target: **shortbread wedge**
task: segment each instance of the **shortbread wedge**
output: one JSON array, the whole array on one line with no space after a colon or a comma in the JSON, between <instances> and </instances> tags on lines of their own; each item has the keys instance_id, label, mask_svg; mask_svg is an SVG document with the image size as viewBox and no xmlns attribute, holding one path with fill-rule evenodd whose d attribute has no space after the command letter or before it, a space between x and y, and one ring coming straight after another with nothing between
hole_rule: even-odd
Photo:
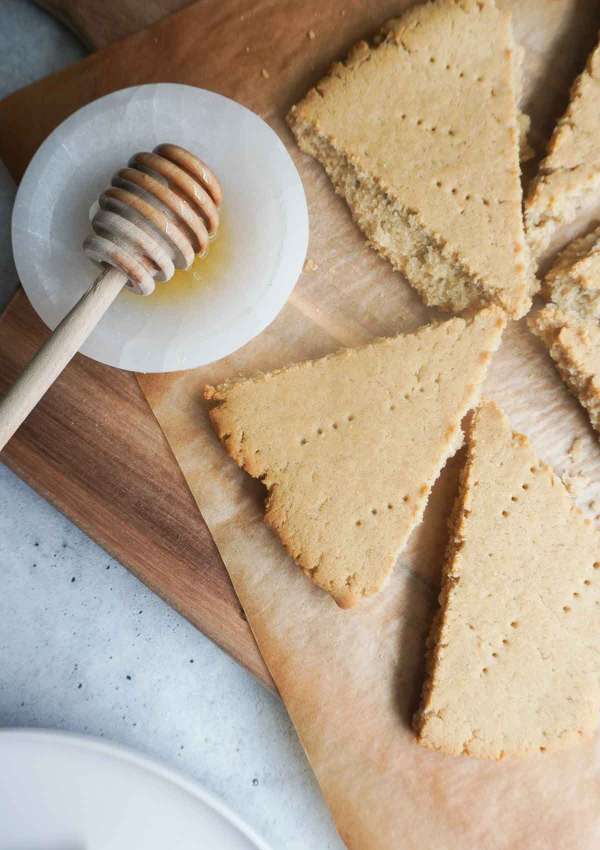
<instances>
[{"instance_id":1,"label":"shortbread wedge","mask_svg":"<svg viewBox=\"0 0 600 850\"><path fill-rule=\"evenodd\" d=\"M544 293L551 303L529 317L528 322L531 329L545 344L567 386L588 412L593 427L600 435L600 227L589 234L574 241L560 255L544 279Z\"/></svg>"},{"instance_id":2,"label":"shortbread wedge","mask_svg":"<svg viewBox=\"0 0 600 850\"><path fill-rule=\"evenodd\" d=\"M494 403L487 402L476 413L468 438L468 455L455 508L440 600L440 611L430 634L429 668L415 725L420 743L449 754L493 758L561 749L595 732L600 708L600 533L576 508L562 482L535 454L526 437L512 431L509 421Z\"/></svg>"},{"instance_id":3,"label":"shortbread wedge","mask_svg":"<svg viewBox=\"0 0 600 850\"><path fill-rule=\"evenodd\" d=\"M330 593L341 607L349 607L380 590L413 528L420 520L431 488L445 462L462 442L461 419L476 402L492 353L498 348L505 319L501 309L488 307L469 321L459 318L421 328L416 333L379 340L361 348L344 350L332 355L240 381L205 387L212 423L227 452L246 471L263 482L268 491L265 518L297 563L316 584Z\"/></svg>"},{"instance_id":4,"label":"shortbread wedge","mask_svg":"<svg viewBox=\"0 0 600 850\"><path fill-rule=\"evenodd\" d=\"M525 205L527 236L534 256L542 255L559 229L571 224L590 204L598 209L598 194L600 190L600 42L589 58L585 69L574 83L568 108L558 123L549 143L547 155L541 163L539 176L534 183Z\"/></svg>"},{"instance_id":5,"label":"shortbread wedge","mask_svg":"<svg viewBox=\"0 0 600 850\"><path fill-rule=\"evenodd\" d=\"M516 318L527 312L535 285L523 228L519 157L520 118L516 95L520 58L513 41L509 14L496 8L493 0L438 0L412 7L400 18L389 22L376 46L362 42L289 112L288 120L301 148L322 163L338 193L345 198L356 221L375 248L406 276L427 303L455 313L494 302Z\"/></svg>"}]
</instances>

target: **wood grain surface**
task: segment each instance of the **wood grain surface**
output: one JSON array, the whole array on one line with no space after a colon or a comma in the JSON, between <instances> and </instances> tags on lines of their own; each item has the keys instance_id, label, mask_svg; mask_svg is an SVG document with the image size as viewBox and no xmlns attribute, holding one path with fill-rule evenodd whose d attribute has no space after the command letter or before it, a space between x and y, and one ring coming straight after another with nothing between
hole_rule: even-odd
<instances>
[{"instance_id":1,"label":"wood grain surface","mask_svg":"<svg viewBox=\"0 0 600 850\"><path fill-rule=\"evenodd\" d=\"M84 356L77 355L1 455L2 459L19 475L195 625L243 663L267 684L272 684L214 544L159 427L131 374L99 364ZM0 394L5 391L49 334L20 289L0 319Z\"/></svg>"},{"instance_id":2,"label":"wood grain surface","mask_svg":"<svg viewBox=\"0 0 600 850\"><path fill-rule=\"evenodd\" d=\"M79 355L0 455L4 462L216 642L272 687L272 682L245 621L218 552L198 512L157 423L142 396L133 375L104 367ZM271 26L277 0L203 0L158 23L150 37L143 31L9 97L0 104L0 157L18 182L37 147L60 122L83 104L120 87L144 82L181 81L204 86L238 98L266 117L284 112L350 43L408 4L407 0L382 0L371 7L357 0L333 6L333 17L317 3L291 2ZM126 35L133 21L140 27L185 4L174 0L128 0L124 4L113 0L65 0L44 4L69 23L88 44L100 46ZM0 336L0 392L4 391L44 340L45 330L21 291L3 316L3 332ZM89 439L107 409L115 411L110 439L90 449ZM173 529L155 516L156 506L164 505L167 494ZM290 28L296 33L294 50L273 54L273 44L289 44ZM150 438L145 452L135 445L135 435L142 426ZM327 20L328 39L307 39L310 25L322 33ZM84 375L91 370L102 377L91 389ZM107 482L113 482L120 499L116 503ZM27 332L29 345L19 344L19 334ZM130 522L138 530L134 536L127 533ZM271 68L269 79L264 78L262 68ZM216 64L201 57L219 56ZM95 466L87 466L91 453ZM135 476L128 468L135 462Z\"/></svg>"},{"instance_id":3,"label":"wood grain surface","mask_svg":"<svg viewBox=\"0 0 600 850\"><path fill-rule=\"evenodd\" d=\"M222 561L164 437L132 374L98 364L82 355L77 357L0 455L0 459L203 632L255 674L266 686L274 687L243 614ZM174 0L78 1L41 4L70 26L90 47L101 47L188 4ZM0 319L0 393L4 393L47 337L47 331L20 289ZM17 127L11 119L0 123L0 138L6 140L17 132L26 154L10 168L17 182L35 150L52 129L76 107L62 108L60 93L47 106L45 122L38 107L31 115L30 126ZM29 111L29 88L12 96L13 109ZM77 65L70 71L77 80Z\"/></svg>"},{"instance_id":4,"label":"wood grain surface","mask_svg":"<svg viewBox=\"0 0 600 850\"><path fill-rule=\"evenodd\" d=\"M74 32L86 46L93 50L107 46L117 40L140 30L152 24L166 16L190 4L190 0L36 0L37 4L52 14Z\"/></svg>"}]
</instances>

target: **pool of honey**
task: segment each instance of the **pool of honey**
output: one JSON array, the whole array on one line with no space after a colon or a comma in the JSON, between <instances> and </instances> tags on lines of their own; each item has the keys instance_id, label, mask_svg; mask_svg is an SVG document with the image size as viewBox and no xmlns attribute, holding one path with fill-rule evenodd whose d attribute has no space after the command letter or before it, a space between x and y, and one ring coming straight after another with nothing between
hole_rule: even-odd
<instances>
[{"instance_id":1,"label":"pool of honey","mask_svg":"<svg viewBox=\"0 0 600 850\"><path fill-rule=\"evenodd\" d=\"M160 307L180 303L188 298L201 287L205 287L217 283L221 273L225 267L227 259L226 245L228 244L228 224L226 216L221 211L219 228L215 237L210 241L208 251L204 257L196 256L190 268L186 270L176 270L172 278L167 283L157 283L154 292L149 296L143 298L144 305L151 304ZM137 300L141 297L125 289L120 297Z\"/></svg>"}]
</instances>

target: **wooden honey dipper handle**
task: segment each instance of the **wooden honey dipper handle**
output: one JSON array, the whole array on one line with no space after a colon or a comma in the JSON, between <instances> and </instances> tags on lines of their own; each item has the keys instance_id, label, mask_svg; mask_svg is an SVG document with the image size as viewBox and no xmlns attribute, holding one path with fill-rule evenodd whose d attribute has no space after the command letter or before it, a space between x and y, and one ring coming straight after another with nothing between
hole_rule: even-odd
<instances>
[{"instance_id":1,"label":"wooden honey dipper handle","mask_svg":"<svg viewBox=\"0 0 600 850\"><path fill-rule=\"evenodd\" d=\"M52 335L36 354L0 402L0 449L4 446L79 349L128 280L121 270L113 268L101 274L90 288L57 327Z\"/></svg>"},{"instance_id":2,"label":"wooden honey dipper handle","mask_svg":"<svg viewBox=\"0 0 600 850\"><path fill-rule=\"evenodd\" d=\"M86 255L104 266L104 270L58 326L0 402L0 451L86 340L123 288L127 286L142 295L152 294L156 279L167 282L177 268L189 268L196 254L204 255L219 225L218 209L222 199L222 192L217 179L207 166L191 153L175 145L162 144L151 153L138 153L130 160L129 167L122 169L113 177L112 184L99 198L99 209L92 221L93 232L82 244Z\"/></svg>"}]
</instances>

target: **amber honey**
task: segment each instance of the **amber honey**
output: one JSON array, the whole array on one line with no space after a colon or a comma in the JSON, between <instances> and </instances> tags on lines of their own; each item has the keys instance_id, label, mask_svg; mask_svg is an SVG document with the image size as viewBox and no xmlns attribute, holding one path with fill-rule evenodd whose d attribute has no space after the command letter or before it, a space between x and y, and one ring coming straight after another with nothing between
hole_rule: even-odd
<instances>
[{"instance_id":1,"label":"amber honey","mask_svg":"<svg viewBox=\"0 0 600 850\"><path fill-rule=\"evenodd\" d=\"M160 305L169 305L183 301L191 296L198 288L212 285L217 282L226 264L227 256L226 247L228 243L228 222L226 214L221 209L219 226L216 236L210 242L207 254L203 257L197 255L189 270L176 270L172 278L167 283L157 283L154 292L143 299L145 303ZM140 299L140 296L125 290L121 297Z\"/></svg>"}]
</instances>

